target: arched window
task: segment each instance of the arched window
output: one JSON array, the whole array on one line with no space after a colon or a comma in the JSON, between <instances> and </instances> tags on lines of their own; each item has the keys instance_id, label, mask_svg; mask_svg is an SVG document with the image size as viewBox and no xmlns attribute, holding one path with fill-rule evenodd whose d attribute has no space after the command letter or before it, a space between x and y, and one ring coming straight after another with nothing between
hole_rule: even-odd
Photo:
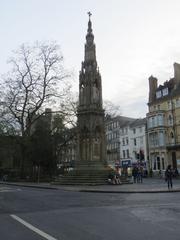
<instances>
[{"instance_id":1,"label":"arched window","mask_svg":"<svg viewBox=\"0 0 180 240\"><path fill-rule=\"evenodd\" d=\"M172 131L170 134L170 136L173 140L174 139L174 135Z\"/></svg>"}]
</instances>

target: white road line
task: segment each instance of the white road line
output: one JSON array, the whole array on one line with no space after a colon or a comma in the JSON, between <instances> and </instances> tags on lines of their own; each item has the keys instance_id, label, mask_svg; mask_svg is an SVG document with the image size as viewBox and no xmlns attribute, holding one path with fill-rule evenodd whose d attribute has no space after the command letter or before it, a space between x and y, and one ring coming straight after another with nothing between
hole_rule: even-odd
<instances>
[{"instance_id":1,"label":"white road line","mask_svg":"<svg viewBox=\"0 0 180 240\"><path fill-rule=\"evenodd\" d=\"M6 187L0 187L0 192L7 192L14 191L10 188Z\"/></svg>"},{"instance_id":2,"label":"white road line","mask_svg":"<svg viewBox=\"0 0 180 240\"><path fill-rule=\"evenodd\" d=\"M22 190L18 188L19 189L15 189L6 187L0 187L0 193L3 192L9 192L22 191Z\"/></svg>"},{"instance_id":3,"label":"white road line","mask_svg":"<svg viewBox=\"0 0 180 240\"><path fill-rule=\"evenodd\" d=\"M51 240L57 240L57 239L44 232L30 224L19 217L15 215L11 214L13 215L10 215L11 217L25 226L31 230L35 232L40 235L46 239Z\"/></svg>"}]
</instances>

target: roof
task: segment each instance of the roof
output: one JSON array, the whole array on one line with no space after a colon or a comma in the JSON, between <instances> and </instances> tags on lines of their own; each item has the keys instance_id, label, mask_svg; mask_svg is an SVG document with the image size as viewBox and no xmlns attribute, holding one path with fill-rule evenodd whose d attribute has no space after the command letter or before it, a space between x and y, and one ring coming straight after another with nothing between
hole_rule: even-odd
<instances>
[{"instance_id":1,"label":"roof","mask_svg":"<svg viewBox=\"0 0 180 240\"><path fill-rule=\"evenodd\" d=\"M139 118L141 119L137 119L130 124L130 127L136 127L144 125L146 125L146 118Z\"/></svg>"},{"instance_id":2,"label":"roof","mask_svg":"<svg viewBox=\"0 0 180 240\"><path fill-rule=\"evenodd\" d=\"M124 127L130 125L130 123L131 123L136 120L138 120L136 118L132 118L123 116L117 116L112 118L111 118L106 121L106 124L112 123L118 121L120 125L120 127Z\"/></svg>"}]
</instances>

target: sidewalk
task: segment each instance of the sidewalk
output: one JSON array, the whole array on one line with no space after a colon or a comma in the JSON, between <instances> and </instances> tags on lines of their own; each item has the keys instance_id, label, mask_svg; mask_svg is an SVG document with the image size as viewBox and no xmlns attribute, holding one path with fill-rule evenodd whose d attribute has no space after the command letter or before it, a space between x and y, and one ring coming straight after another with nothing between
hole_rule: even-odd
<instances>
[{"instance_id":1,"label":"sidewalk","mask_svg":"<svg viewBox=\"0 0 180 240\"><path fill-rule=\"evenodd\" d=\"M169 190L168 189L167 183L164 179L154 178L146 178L148 179L143 179L143 183L124 184L122 185L111 185L97 186L85 188L82 187L80 191L87 192L98 192L117 193L155 193L174 192L180 192L180 179L173 179L173 189Z\"/></svg>"},{"instance_id":2,"label":"sidewalk","mask_svg":"<svg viewBox=\"0 0 180 240\"><path fill-rule=\"evenodd\" d=\"M180 192L180 179L173 179L173 188L172 190L168 190L167 184L164 180L164 179L151 178L143 179L143 183L124 184L122 185L105 185L89 186L81 185L83 186L61 185L53 185L49 183L41 183L13 182L0 182L0 184L6 185L10 185L24 187L39 188L44 189L61 190L70 191L89 192L110 193L154 193L175 192Z\"/></svg>"}]
</instances>

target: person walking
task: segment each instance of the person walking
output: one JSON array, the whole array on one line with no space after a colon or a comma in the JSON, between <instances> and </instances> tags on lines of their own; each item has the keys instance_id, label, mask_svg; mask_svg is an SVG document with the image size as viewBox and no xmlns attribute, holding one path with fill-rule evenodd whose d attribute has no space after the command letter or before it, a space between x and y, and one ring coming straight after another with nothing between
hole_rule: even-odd
<instances>
[{"instance_id":1,"label":"person walking","mask_svg":"<svg viewBox=\"0 0 180 240\"><path fill-rule=\"evenodd\" d=\"M134 183L136 183L138 179L137 180L138 175L138 171L137 167L134 167L132 171L132 174Z\"/></svg>"},{"instance_id":2,"label":"person walking","mask_svg":"<svg viewBox=\"0 0 180 240\"><path fill-rule=\"evenodd\" d=\"M172 190L173 186L172 178L173 176L173 172L171 168L171 165L168 165L166 170L165 173L165 178L167 182L168 186L168 190L169 189L171 188Z\"/></svg>"}]
</instances>

